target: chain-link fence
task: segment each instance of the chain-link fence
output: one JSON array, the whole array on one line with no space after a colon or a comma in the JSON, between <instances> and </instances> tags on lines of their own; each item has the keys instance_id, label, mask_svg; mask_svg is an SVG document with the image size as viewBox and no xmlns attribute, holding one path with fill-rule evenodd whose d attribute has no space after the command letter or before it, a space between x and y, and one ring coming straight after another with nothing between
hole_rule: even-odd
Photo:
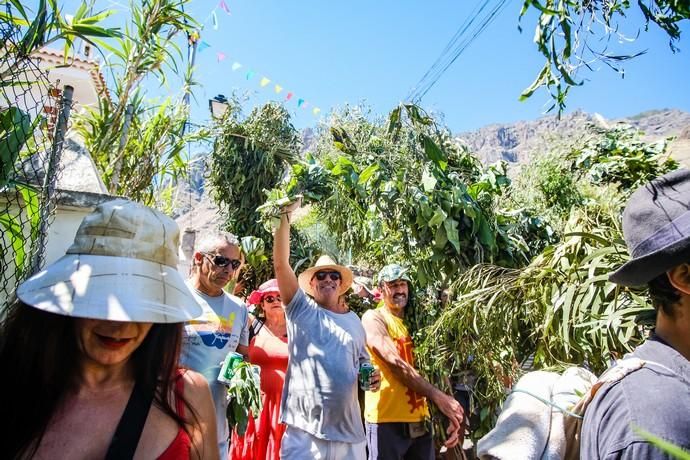
<instances>
[{"instance_id":1,"label":"chain-link fence","mask_svg":"<svg viewBox=\"0 0 690 460\"><path fill-rule=\"evenodd\" d=\"M72 87L58 88L51 87L46 72L40 69L38 60L22 53L20 30L11 24L0 22L0 254L0 317L7 306L13 299L18 284L41 268L44 260L48 228L55 209L55 188L60 171L59 160L71 104Z\"/></svg>"}]
</instances>

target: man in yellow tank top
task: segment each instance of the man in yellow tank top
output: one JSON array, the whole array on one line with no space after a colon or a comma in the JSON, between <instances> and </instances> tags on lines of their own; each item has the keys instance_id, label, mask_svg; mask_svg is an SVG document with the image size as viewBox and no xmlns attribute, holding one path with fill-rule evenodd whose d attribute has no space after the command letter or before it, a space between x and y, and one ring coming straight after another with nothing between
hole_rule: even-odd
<instances>
[{"instance_id":1,"label":"man in yellow tank top","mask_svg":"<svg viewBox=\"0 0 690 460\"><path fill-rule=\"evenodd\" d=\"M462 408L456 400L425 380L414 367L413 348L412 340L403 320L410 295L410 278L405 269L395 263L383 268L378 276L379 288L382 293L384 304L375 309L369 310L361 317L366 334L367 345L373 365L380 370L381 380L380 390L375 393L365 392L365 415L369 460L380 459L434 459L433 437L428 423L423 423L430 418L426 399L434 403L448 418L450 422L446 444L449 448L455 446L460 439L464 416Z\"/></svg>"}]
</instances>

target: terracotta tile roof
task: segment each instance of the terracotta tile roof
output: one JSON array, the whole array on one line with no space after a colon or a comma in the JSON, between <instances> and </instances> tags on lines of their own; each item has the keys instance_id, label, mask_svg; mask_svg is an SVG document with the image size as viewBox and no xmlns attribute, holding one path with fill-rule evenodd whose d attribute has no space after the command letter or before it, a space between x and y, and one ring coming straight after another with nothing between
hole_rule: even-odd
<instances>
[{"instance_id":1,"label":"terracotta tile roof","mask_svg":"<svg viewBox=\"0 0 690 460\"><path fill-rule=\"evenodd\" d=\"M79 56L73 55L69 57L67 62L71 67L88 71L98 94L104 96L109 100L111 100L109 91L99 65L97 61L90 59L86 59ZM64 56L63 51L47 48L42 48L31 55L47 63L57 65L65 65Z\"/></svg>"}]
</instances>

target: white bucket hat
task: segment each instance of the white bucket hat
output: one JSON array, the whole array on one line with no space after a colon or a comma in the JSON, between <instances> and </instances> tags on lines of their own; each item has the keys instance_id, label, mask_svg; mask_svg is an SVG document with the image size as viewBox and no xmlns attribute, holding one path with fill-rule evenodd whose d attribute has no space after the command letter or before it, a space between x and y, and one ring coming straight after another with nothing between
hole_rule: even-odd
<instances>
[{"instance_id":1,"label":"white bucket hat","mask_svg":"<svg viewBox=\"0 0 690 460\"><path fill-rule=\"evenodd\" d=\"M18 298L25 303L41 310L68 316L105 320L162 323L175 323L194 319L202 314L202 310L195 300L176 268L178 262L179 228L174 221L160 212L121 198L100 205L82 221L73 243L64 256L21 284L17 291Z\"/></svg>"}]
</instances>

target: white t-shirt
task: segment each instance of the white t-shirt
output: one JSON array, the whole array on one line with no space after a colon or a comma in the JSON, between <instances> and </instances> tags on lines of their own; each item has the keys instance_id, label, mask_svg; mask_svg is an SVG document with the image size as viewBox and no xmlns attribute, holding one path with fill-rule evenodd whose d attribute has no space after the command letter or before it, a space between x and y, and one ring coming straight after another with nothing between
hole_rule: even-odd
<instances>
[{"instance_id":1,"label":"white t-shirt","mask_svg":"<svg viewBox=\"0 0 690 460\"><path fill-rule=\"evenodd\" d=\"M352 312L342 314L332 312L319 306L299 288L286 309L289 359L281 403L281 422L302 430L320 439L351 443L358 443L365 440L358 399L357 379L360 363L371 361L365 347L365 333L358 316Z\"/></svg>"}]
</instances>

